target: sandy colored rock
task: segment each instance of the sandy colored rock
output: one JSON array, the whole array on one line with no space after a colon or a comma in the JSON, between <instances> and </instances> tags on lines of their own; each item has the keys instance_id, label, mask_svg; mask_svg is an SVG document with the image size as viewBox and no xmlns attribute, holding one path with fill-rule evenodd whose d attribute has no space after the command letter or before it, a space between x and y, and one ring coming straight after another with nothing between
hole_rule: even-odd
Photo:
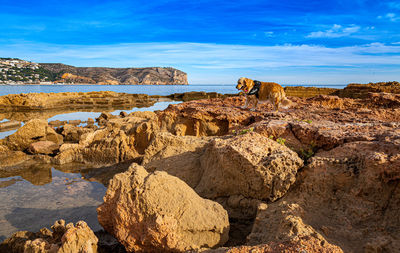
<instances>
[{"instance_id":1,"label":"sandy colored rock","mask_svg":"<svg viewBox=\"0 0 400 253\"><path fill-rule=\"evenodd\" d=\"M7 129L11 129L9 130L19 128L21 126L21 122L14 120L9 120L11 121L1 122L0 123L0 130L5 131Z\"/></svg>"},{"instance_id":2,"label":"sandy colored rock","mask_svg":"<svg viewBox=\"0 0 400 253\"><path fill-rule=\"evenodd\" d=\"M307 237L312 237L319 242L318 245L324 245L328 243L324 237L311 226L302 220L301 215L304 211L300 205L292 203L289 204L284 201L280 201L279 204L272 205L268 208L266 204L259 204L257 215L251 233L247 238L250 245L256 245L271 242L293 242L298 241L302 238Z\"/></svg>"},{"instance_id":3,"label":"sandy colored rock","mask_svg":"<svg viewBox=\"0 0 400 253\"><path fill-rule=\"evenodd\" d=\"M322 237L330 243L337 245L345 252L396 252L400 247L398 211L400 207L400 190L398 182L400 177L400 135L396 135L386 140L371 142L354 142L342 145L329 151L323 151L318 153L310 160L310 164L300 174L297 186L281 200L268 206L259 212L252 232L249 236L249 244L267 243L268 241L293 240L308 234L318 238Z\"/></svg>"},{"instance_id":4,"label":"sandy colored rock","mask_svg":"<svg viewBox=\"0 0 400 253\"><path fill-rule=\"evenodd\" d=\"M63 164L73 162L80 162L101 165L107 165L136 160L143 155L145 150L156 133L160 130L156 115L152 112L135 112L123 118L112 115L108 117L105 113L100 118L104 125L102 128L96 130L68 125L64 126L63 133L66 139L77 145L62 145L60 149L60 153L55 157L54 162L58 164Z\"/></svg>"},{"instance_id":5,"label":"sandy colored rock","mask_svg":"<svg viewBox=\"0 0 400 253\"><path fill-rule=\"evenodd\" d=\"M193 188L197 186L203 174L203 170L201 167L200 158L203 154L206 146L209 142L209 139L190 136L176 136L166 132L160 132L155 135L150 144L145 151L142 163L147 170L147 171L152 172L156 170L165 171L169 174L178 177Z\"/></svg>"},{"instance_id":6,"label":"sandy colored rock","mask_svg":"<svg viewBox=\"0 0 400 253\"><path fill-rule=\"evenodd\" d=\"M54 162L58 164L63 164L73 162L78 162L96 164L112 164L135 158L136 156L135 150L130 147L131 139L124 132L117 128L112 129L101 129L81 136L80 143L78 144L63 144L60 149L61 152L54 158Z\"/></svg>"},{"instance_id":7,"label":"sandy colored rock","mask_svg":"<svg viewBox=\"0 0 400 253\"><path fill-rule=\"evenodd\" d=\"M87 128L79 127L69 124L65 124L62 128L61 134L64 136L64 140L65 142L69 142L78 143L81 138L81 136L88 133L93 132L93 129Z\"/></svg>"},{"instance_id":8,"label":"sandy colored rock","mask_svg":"<svg viewBox=\"0 0 400 253\"><path fill-rule=\"evenodd\" d=\"M307 236L299 238L299 240L290 242L271 242L267 244L263 244L251 246L240 246L228 248L222 248L211 250L204 251L204 253L246 253L250 252L255 253L307 253L316 253L314 252L323 253L343 253L343 250L338 246L327 243L320 244L322 242L313 237Z\"/></svg>"},{"instance_id":9,"label":"sandy colored rock","mask_svg":"<svg viewBox=\"0 0 400 253\"><path fill-rule=\"evenodd\" d=\"M217 138L213 140L201 159L201 164L204 170L203 176L195 189L201 196L209 198L215 198L224 196L239 195L249 198L273 201L283 196L295 181L297 170L303 165L303 161L299 158L297 154L288 148L272 140L253 132L228 138Z\"/></svg>"},{"instance_id":10,"label":"sandy colored rock","mask_svg":"<svg viewBox=\"0 0 400 253\"><path fill-rule=\"evenodd\" d=\"M0 168L3 168L17 165L22 163L30 159L30 157L26 154L24 152L18 151L11 151L4 149L4 152L0 152ZM0 149L1 151L1 147L0 145Z\"/></svg>"},{"instance_id":11,"label":"sandy colored rock","mask_svg":"<svg viewBox=\"0 0 400 253\"><path fill-rule=\"evenodd\" d=\"M121 242L129 252L180 252L208 247L216 247L224 244L228 238L229 225L227 212L217 203L200 197L185 183L181 180L164 172L156 172L149 174L143 167L133 163L127 172L115 175L110 182L103 204L98 207L98 218L101 225Z\"/></svg>"},{"instance_id":12,"label":"sandy colored rock","mask_svg":"<svg viewBox=\"0 0 400 253\"><path fill-rule=\"evenodd\" d=\"M19 129L13 134L5 138L2 143L10 148L9 149L22 151L28 148L30 144L39 141L51 141L57 144L63 143L63 137L55 132L53 128L49 127L47 121L38 119L34 119L29 121L23 126Z\"/></svg>"},{"instance_id":13,"label":"sandy colored rock","mask_svg":"<svg viewBox=\"0 0 400 253\"><path fill-rule=\"evenodd\" d=\"M389 93L400 94L400 86L399 82L393 81L395 82L380 82L376 83L360 84L354 83L347 85L344 89L340 90L337 91L337 94L342 97L357 98L363 98L368 97L369 92L370 93L382 93L384 92Z\"/></svg>"},{"instance_id":14,"label":"sandy colored rock","mask_svg":"<svg viewBox=\"0 0 400 253\"><path fill-rule=\"evenodd\" d=\"M32 154L53 154L57 149L58 151L59 145L51 141L38 141L40 142L35 142L31 144L30 145L28 148L28 152L30 152Z\"/></svg>"},{"instance_id":15,"label":"sandy colored rock","mask_svg":"<svg viewBox=\"0 0 400 253\"><path fill-rule=\"evenodd\" d=\"M0 154L3 153L10 151L9 150L7 146L3 145L0 144Z\"/></svg>"},{"instance_id":16,"label":"sandy colored rock","mask_svg":"<svg viewBox=\"0 0 400 253\"><path fill-rule=\"evenodd\" d=\"M208 137L176 136L166 132L156 134L146 151L143 160L143 164L149 171L166 171L172 175L177 176L191 186L200 196L214 200L223 205L228 211L231 217L239 218L248 217L254 217L257 207L261 200L268 200L273 201L285 194L290 186L294 182L297 171L302 165L302 161L297 154L286 147L256 133L251 133L235 136L228 136L223 138L215 137Z\"/></svg>"},{"instance_id":17,"label":"sandy colored rock","mask_svg":"<svg viewBox=\"0 0 400 253\"><path fill-rule=\"evenodd\" d=\"M75 226L71 223L65 225L65 220L58 220L52 227L52 232L46 228L42 228L39 232L34 233L26 231L17 232L0 244L0 252L17 253L25 252L26 253L97 253L97 244L98 240L92 230L87 226L86 222L82 221L77 222Z\"/></svg>"}]
</instances>

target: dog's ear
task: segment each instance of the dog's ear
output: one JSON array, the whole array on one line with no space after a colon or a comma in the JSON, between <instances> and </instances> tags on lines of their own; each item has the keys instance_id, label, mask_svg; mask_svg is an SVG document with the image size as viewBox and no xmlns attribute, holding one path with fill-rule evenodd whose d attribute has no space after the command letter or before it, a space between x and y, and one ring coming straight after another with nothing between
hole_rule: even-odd
<instances>
[{"instance_id":1,"label":"dog's ear","mask_svg":"<svg viewBox=\"0 0 400 253\"><path fill-rule=\"evenodd\" d=\"M248 78L244 78L244 83L246 87L250 89L251 88L253 87L253 80L252 80Z\"/></svg>"}]
</instances>

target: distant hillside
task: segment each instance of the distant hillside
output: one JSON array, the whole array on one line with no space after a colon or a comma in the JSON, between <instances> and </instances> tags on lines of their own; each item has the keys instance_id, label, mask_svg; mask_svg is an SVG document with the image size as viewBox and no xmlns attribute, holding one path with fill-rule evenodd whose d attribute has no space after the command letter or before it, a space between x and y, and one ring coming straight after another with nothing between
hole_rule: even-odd
<instances>
[{"instance_id":1,"label":"distant hillside","mask_svg":"<svg viewBox=\"0 0 400 253\"><path fill-rule=\"evenodd\" d=\"M62 73L61 77L65 77L67 72L72 79L66 78L65 81L72 80L83 80L81 82L103 84L134 84L157 85L184 85L188 84L186 73L176 69L167 67L167 68L158 67L140 68L116 68L94 67L76 67L68 65L56 63L40 63L39 66L54 73Z\"/></svg>"},{"instance_id":2,"label":"distant hillside","mask_svg":"<svg viewBox=\"0 0 400 253\"><path fill-rule=\"evenodd\" d=\"M35 63L14 58L0 58L0 83L9 84L41 84L64 83L71 83L78 84L82 83L95 84L121 84L169 85L188 85L186 73L170 67L164 68L160 67L138 68L116 68L94 67L78 67L57 63Z\"/></svg>"}]
</instances>

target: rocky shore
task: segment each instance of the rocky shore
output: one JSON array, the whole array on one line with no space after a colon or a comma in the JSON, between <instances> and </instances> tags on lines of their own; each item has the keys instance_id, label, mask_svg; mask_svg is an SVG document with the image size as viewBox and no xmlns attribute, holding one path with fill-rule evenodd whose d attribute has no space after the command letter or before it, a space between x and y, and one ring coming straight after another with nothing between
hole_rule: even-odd
<instances>
[{"instance_id":1,"label":"rocky shore","mask_svg":"<svg viewBox=\"0 0 400 253\"><path fill-rule=\"evenodd\" d=\"M400 206L400 99L397 84L392 84L385 92L371 92L363 86L356 92L354 86L348 86L353 90L325 91L325 95L289 97L293 104L291 108L275 112L270 104L261 104L256 112L241 108L245 101L245 97L203 94L203 99L189 101L188 95L171 95L188 101L157 112L137 112L116 116L104 112L94 123L83 126L63 124L57 127L49 126L46 120L35 119L29 121L15 133L0 141L0 170L7 171L33 162L56 165L81 163L96 167L96 171L86 175L88 179L100 182L108 187L103 204L98 207L98 219L103 228L119 242L110 246L97 242L97 238L84 222L66 225L61 221L52 226L52 231L43 229L36 233L18 232L0 244L0 252L101 252L189 252L397 252L400 247L400 220L398 214ZM49 96L49 105L57 107L56 98L53 103ZM85 93L84 98L96 100ZM31 106L27 103L21 101L21 106Z\"/></svg>"}]
</instances>

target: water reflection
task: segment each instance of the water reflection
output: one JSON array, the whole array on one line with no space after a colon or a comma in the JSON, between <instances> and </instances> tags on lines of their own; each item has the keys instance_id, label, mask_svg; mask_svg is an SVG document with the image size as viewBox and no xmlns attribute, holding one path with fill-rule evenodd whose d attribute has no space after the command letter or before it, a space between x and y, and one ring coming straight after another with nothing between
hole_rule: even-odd
<instances>
[{"instance_id":1,"label":"water reflection","mask_svg":"<svg viewBox=\"0 0 400 253\"><path fill-rule=\"evenodd\" d=\"M95 168L82 164L51 165L32 159L21 152L15 152L14 155L4 159L0 171L0 242L18 230L38 231L41 227L49 227L57 220L62 218L69 222L76 222L84 219L94 231L101 229L98 223L96 209L102 202L109 180L117 173L125 171L133 161L102 168ZM0 121L5 119L12 120L26 121L33 118L39 118L51 120L77 120L85 121L89 118L97 118L101 112L109 112L113 114L119 114L121 110L130 113L136 111L148 111L163 110L171 104L181 103L177 101L159 101L149 107L139 107L103 109L67 109L52 111L18 112L0 113ZM14 133L15 130L0 133L0 139Z\"/></svg>"},{"instance_id":2,"label":"water reflection","mask_svg":"<svg viewBox=\"0 0 400 253\"><path fill-rule=\"evenodd\" d=\"M38 186L47 184L52 182L52 166L48 164L44 164L30 163L26 164L26 163L19 166L15 166L3 168L0 168L0 178L18 177L18 176L34 185Z\"/></svg>"},{"instance_id":3,"label":"water reflection","mask_svg":"<svg viewBox=\"0 0 400 253\"><path fill-rule=\"evenodd\" d=\"M83 177L81 172L89 173L90 169L84 165L68 165L62 169L73 173L63 172L47 164L34 165L21 168L9 168L0 170L0 238L4 239L13 233L20 230L38 231L42 227L48 227L53 224L55 220L63 218L68 222L76 222L79 220L85 220L93 230L99 230L101 228L97 220L96 208L101 202L106 190L105 186L97 182L87 180Z\"/></svg>"}]
</instances>

